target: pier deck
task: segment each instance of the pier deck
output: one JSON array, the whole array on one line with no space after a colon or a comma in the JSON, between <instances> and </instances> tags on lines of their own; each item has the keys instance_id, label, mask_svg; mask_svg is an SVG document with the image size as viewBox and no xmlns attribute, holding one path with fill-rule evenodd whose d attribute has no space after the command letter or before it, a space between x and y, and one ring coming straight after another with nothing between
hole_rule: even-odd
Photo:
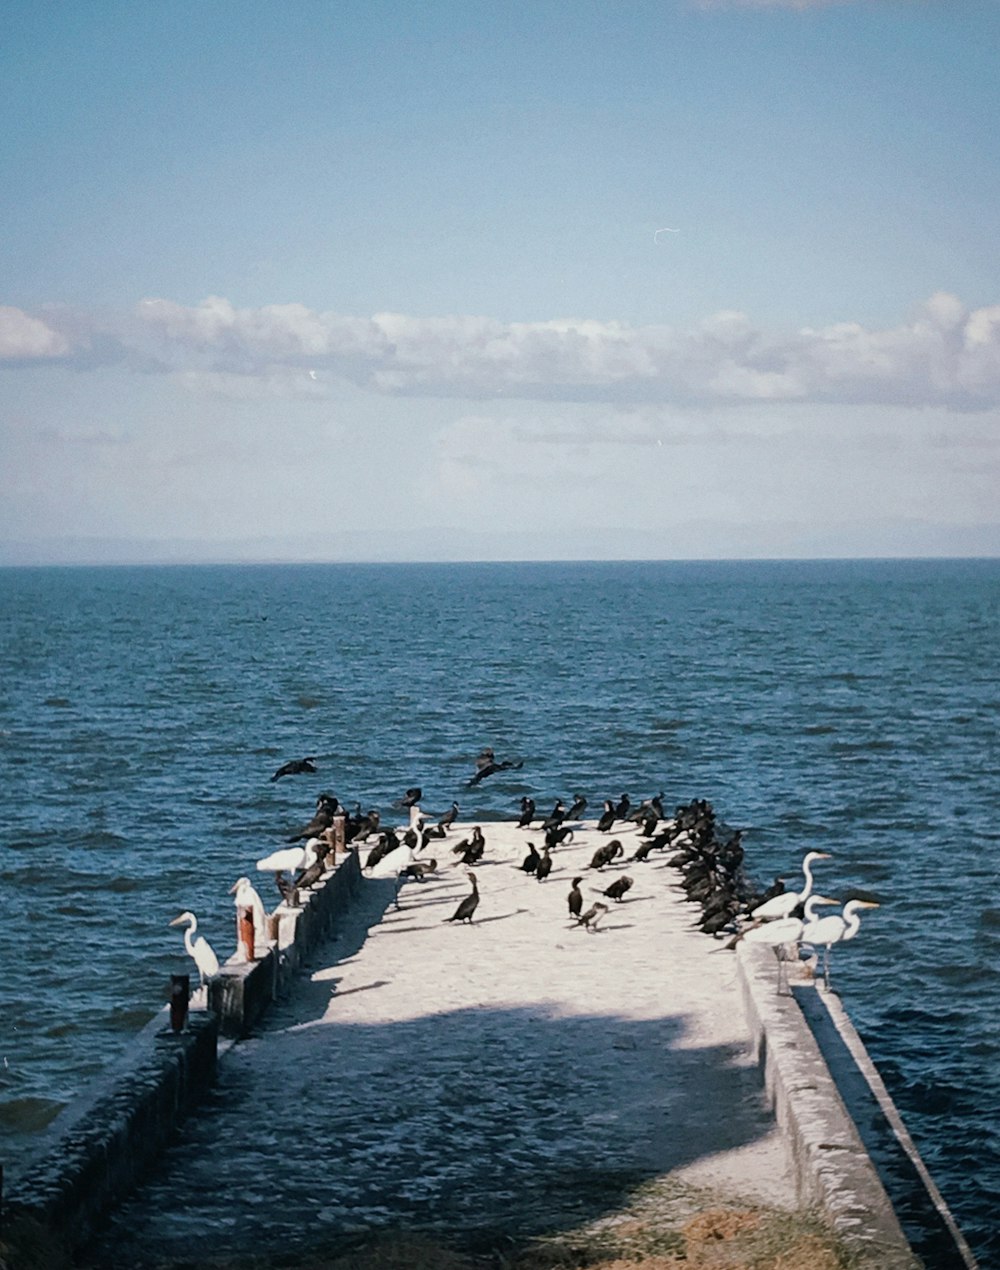
<instances>
[{"instance_id":1,"label":"pier deck","mask_svg":"<svg viewBox=\"0 0 1000 1270\"><path fill-rule=\"evenodd\" d=\"M793 1208L797 1195L786 1143L767 1108L741 1002L735 957L693 927L694 908L686 903L665 860L587 870L594 847L609 838L590 827L553 853L555 868L543 884L516 869L535 833L486 823L486 854L476 869L482 898L471 927L445 921L470 886L450 849L464 834L459 830L421 854L439 858L440 873L402 887L396 909L394 877L369 877L333 940L324 945L287 1000L274 1006L255 1032L223 1056L217 1086L146 1181L83 1258L87 1265L139 1265L150 1259L289 1250L320 1235L398 1227L414 1230L498 1229L531 1235L613 1214L639 1179L668 1175L684 1183ZM624 903L612 903L596 934L569 924L565 901L572 876L582 874L585 906L625 871L636 880ZM632 828L620 833L628 858L638 840Z\"/></svg>"}]
</instances>

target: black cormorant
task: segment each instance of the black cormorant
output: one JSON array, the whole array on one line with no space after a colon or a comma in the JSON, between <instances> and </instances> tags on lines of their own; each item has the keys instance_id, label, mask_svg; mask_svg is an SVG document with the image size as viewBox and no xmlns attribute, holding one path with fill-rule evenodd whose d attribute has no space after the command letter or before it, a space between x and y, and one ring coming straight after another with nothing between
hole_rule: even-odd
<instances>
[{"instance_id":1,"label":"black cormorant","mask_svg":"<svg viewBox=\"0 0 1000 1270\"><path fill-rule=\"evenodd\" d=\"M271 783L277 781L285 776L301 774L315 774L317 771L315 755L298 760L294 760L287 762L277 769L270 779Z\"/></svg>"},{"instance_id":2,"label":"black cormorant","mask_svg":"<svg viewBox=\"0 0 1000 1270\"><path fill-rule=\"evenodd\" d=\"M467 875L472 884L472 892L462 900L453 915L445 920L449 922L459 921L471 923L475 911L479 902L479 893L475 874L470 869Z\"/></svg>"}]
</instances>

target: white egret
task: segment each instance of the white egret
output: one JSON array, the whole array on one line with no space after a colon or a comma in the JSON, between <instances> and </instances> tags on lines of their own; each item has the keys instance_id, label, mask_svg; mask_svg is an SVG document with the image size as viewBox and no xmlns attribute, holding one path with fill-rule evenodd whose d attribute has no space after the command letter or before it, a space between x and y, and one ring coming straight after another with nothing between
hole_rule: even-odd
<instances>
[{"instance_id":1,"label":"white egret","mask_svg":"<svg viewBox=\"0 0 1000 1270\"><path fill-rule=\"evenodd\" d=\"M235 904L238 909L248 907L252 909L255 940L266 940L266 913L264 904L259 894L253 886L249 878L244 876L238 879L229 893L235 895Z\"/></svg>"},{"instance_id":2,"label":"white egret","mask_svg":"<svg viewBox=\"0 0 1000 1270\"><path fill-rule=\"evenodd\" d=\"M787 959L785 950L788 944L798 942L807 923L815 923L817 919L816 910L819 906L839 903L838 901L816 894L809 897L805 904L805 920L789 916L763 922L759 925L751 928L737 936L734 944L741 941L750 943L767 945L773 948L779 964L777 990L781 992L784 964Z\"/></svg>"},{"instance_id":3,"label":"white egret","mask_svg":"<svg viewBox=\"0 0 1000 1270\"><path fill-rule=\"evenodd\" d=\"M801 943L824 947L824 984L829 990L829 966L830 952L833 944L850 940L856 936L860 928L859 910L878 908L879 904L873 901L851 900L844 907L841 913L806 921L799 937Z\"/></svg>"},{"instance_id":4,"label":"white egret","mask_svg":"<svg viewBox=\"0 0 1000 1270\"><path fill-rule=\"evenodd\" d=\"M200 982L203 986L206 981L219 973L220 964L216 955L206 939L202 936L194 937L197 930L197 918L191 911L185 911L169 923L170 926L178 926L187 923L188 927L184 934L184 942L187 952L194 960L199 972Z\"/></svg>"},{"instance_id":5,"label":"white egret","mask_svg":"<svg viewBox=\"0 0 1000 1270\"><path fill-rule=\"evenodd\" d=\"M789 917L797 906L805 902L811 894L813 883L811 865L816 861L830 858L829 852L809 851L803 859L802 867L805 883L801 891L784 892L768 900L751 911L750 915L753 919L768 921L775 919Z\"/></svg>"}]
</instances>

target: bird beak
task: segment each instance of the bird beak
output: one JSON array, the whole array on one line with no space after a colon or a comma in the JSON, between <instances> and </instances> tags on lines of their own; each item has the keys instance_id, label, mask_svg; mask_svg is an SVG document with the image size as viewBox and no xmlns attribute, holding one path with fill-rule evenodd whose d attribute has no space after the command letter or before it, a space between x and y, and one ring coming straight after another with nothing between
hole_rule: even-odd
<instances>
[{"instance_id":1,"label":"bird beak","mask_svg":"<svg viewBox=\"0 0 1000 1270\"><path fill-rule=\"evenodd\" d=\"M841 902L837 899L820 896L816 896L812 898L814 904L825 905L835 905Z\"/></svg>"},{"instance_id":2,"label":"bird beak","mask_svg":"<svg viewBox=\"0 0 1000 1270\"><path fill-rule=\"evenodd\" d=\"M876 908L881 907L879 903L871 901L861 901L860 904L862 907L869 908Z\"/></svg>"},{"instance_id":3,"label":"bird beak","mask_svg":"<svg viewBox=\"0 0 1000 1270\"><path fill-rule=\"evenodd\" d=\"M182 914L178 916L167 924L170 926L176 926L182 923L184 919Z\"/></svg>"},{"instance_id":4,"label":"bird beak","mask_svg":"<svg viewBox=\"0 0 1000 1270\"><path fill-rule=\"evenodd\" d=\"M239 883L237 882L229 889L228 894L235 894L239 888Z\"/></svg>"}]
</instances>

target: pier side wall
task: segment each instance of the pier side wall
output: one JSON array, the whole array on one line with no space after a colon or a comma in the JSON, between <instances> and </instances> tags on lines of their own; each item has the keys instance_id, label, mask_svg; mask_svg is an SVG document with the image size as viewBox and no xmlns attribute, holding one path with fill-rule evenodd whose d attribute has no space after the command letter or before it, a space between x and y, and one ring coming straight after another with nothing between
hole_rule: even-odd
<instances>
[{"instance_id":1,"label":"pier side wall","mask_svg":"<svg viewBox=\"0 0 1000 1270\"><path fill-rule=\"evenodd\" d=\"M777 966L773 949L744 943L738 949L739 978L756 1058L763 1072L765 1087L791 1155L800 1202L823 1211L860 1265L873 1270L919 1270L924 1265L911 1248L872 1161L843 1102L816 1041L790 988L777 992ZM790 974L796 974L796 962L790 962Z\"/></svg>"},{"instance_id":2,"label":"pier side wall","mask_svg":"<svg viewBox=\"0 0 1000 1270\"><path fill-rule=\"evenodd\" d=\"M271 1002L285 990L319 943L330 935L362 884L358 854L351 852L312 889L302 894L300 907L278 907L278 942L271 948L258 945L259 957L251 962L232 956L208 986L208 1009L192 1008L184 1032L173 1033L165 1006L130 1044L124 1053L60 1114L43 1136L33 1157L5 1188L0 1209L0 1260L5 1248L33 1244L43 1250L30 1264L56 1264L85 1243L103 1214L125 1196L215 1080L220 1037L231 1040L244 1035L262 1018Z\"/></svg>"}]
</instances>

